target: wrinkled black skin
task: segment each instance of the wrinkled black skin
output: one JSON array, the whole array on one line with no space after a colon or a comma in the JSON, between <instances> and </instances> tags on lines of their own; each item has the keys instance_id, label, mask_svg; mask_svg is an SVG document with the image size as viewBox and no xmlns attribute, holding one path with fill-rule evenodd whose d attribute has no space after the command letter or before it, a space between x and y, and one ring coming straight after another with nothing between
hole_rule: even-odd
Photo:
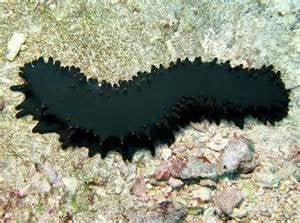
<instances>
[{"instance_id":1,"label":"wrinkled black skin","mask_svg":"<svg viewBox=\"0 0 300 223\"><path fill-rule=\"evenodd\" d=\"M15 108L21 110L16 114L17 118L30 114L34 119L39 121L32 131L43 134L54 132L59 133L63 148L71 146L88 147L90 156L100 153L104 158L109 150L115 150L121 153L124 159L131 160L135 150L142 147L150 150L153 155L156 142L171 144L174 142L174 132L190 123L207 119L219 124L222 119L234 122L238 127L243 128L244 118L250 115L267 124L282 120L288 114L289 93L280 77L280 72L274 73L272 65L258 69L251 69L243 68L242 65L231 68L229 61L217 65L217 58L210 62L202 62L200 57L191 62L187 58L182 62L179 58L176 63L171 62L169 68L164 68L161 64L158 69L152 65L150 73L140 72L129 81L119 81L119 84L112 85L103 80L99 86L96 79L88 78L78 68L61 66L59 60L54 63L51 56L46 63L42 57L37 60L26 64L20 68L20 76L25 80L24 84L12 86L11 90L25 93L25 100Z\"/></svg>"}]
</instances>

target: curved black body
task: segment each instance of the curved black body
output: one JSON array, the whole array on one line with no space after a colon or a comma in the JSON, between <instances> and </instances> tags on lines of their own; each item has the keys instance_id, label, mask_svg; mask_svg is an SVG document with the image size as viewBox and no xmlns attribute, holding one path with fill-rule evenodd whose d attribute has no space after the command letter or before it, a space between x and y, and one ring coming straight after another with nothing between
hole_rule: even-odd
<instances>
[{"instance_id":1,"label":"curved black body","mask_svg":"<svg viewBox=\"0 0 300 223\"><path fill-rule=\"evenodd\" d=\"M100 152L104 157L109 150L118 150L125 159L131 159L135 149L141 147L150 149L153 154L156 141L171 144L174 140L174 133L179 127L183 127L191 121L199 121L206 119L219 123L222 118L231 121L243 129L244 118L250 115L265 123L269 121L272 125L286 116L288 111L289 93L280 77L280 72L274 73L272 65L258 69L248 69L241 66L231 68L229 61L219 64L216 59L210 62L202 62L200 57L191 62L187 59L183 61L171 62L169 68L164 68L161 64L158 68L152 66L151 73L139 72L130 81L119 81L119 84L112 85L103 80L99 85L96 79L87 79L80 69L73 67L61 66L59 60L54 63L51 57L46 63L42 57L37 60L26 64L21 69L20 76L26 81L21 85L12 86L10 90L23 92L27 98L15 108L20 110L15 117L19 117L30 114L40 122L34 127L33 132L44 133L54 132L58 133L64 148L70 146L88 146L91 155Z\"/></svg>"}]
</instances>

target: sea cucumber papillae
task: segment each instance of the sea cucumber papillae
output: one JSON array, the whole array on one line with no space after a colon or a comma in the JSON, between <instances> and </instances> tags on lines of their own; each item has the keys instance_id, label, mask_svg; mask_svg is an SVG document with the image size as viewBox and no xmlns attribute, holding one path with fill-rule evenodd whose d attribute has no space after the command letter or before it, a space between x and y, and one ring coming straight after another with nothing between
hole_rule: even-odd
<instances>
[{"instance_id":1,"label":"sea cucumber papillae","mask_svg":"<svg viewBox=\"0 0 300 223\"><path fill-rule=\"evenodd\" d=\"M272 65L258 69L248 69L241 66L231 67L229 61L222 63L217 63L217 58L210 62L202 62L200 56L192 62L186 59L182 62L179 58L175 63L171 62L168 68L151 66L151 72L139 72L129 81L122 80L113 85L103 80L98 84L98 80L91 78L87 79L79 68L64 66L50 57L46 63L42 57L21 67L20 76L25 80L24 84L12 86L10 90L24 92L25 100L15 108L21 111L16 114L17 118L30 114L38 122L33 131L41 134L55 132L59 134L63 147L74 146L84 146L89 148L89 156L99 152L103 157L111 150L119 151L125 159L131 159L136 149L141 147L149 149L154 154L154 145L158 142L171 144L174 140L174 131L187 125L191 121L200 121L204 119L218 123L223 119L234 122L238 127L243 128L244 118L250 115L265 123L273 123L284 118L288 114L289 93L280 77L280 72L274 73Z\"/></svg>"}]
</instances>

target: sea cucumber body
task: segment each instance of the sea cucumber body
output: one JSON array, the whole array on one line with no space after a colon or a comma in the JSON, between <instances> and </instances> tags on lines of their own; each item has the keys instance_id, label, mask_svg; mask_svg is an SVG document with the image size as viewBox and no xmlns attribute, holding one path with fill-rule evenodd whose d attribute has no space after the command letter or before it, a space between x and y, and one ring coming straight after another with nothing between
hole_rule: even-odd
<instances>
[{"instance_id":1,"label":"sea cucumber body","mask_svg":"<svg viewBox=\"0 0 300 223\"><path fill-rule=\"evenodd\" d=\"M125 158L131 159L135 147L151 147L153 152L153 147L156 141L170 143L174 141L174 131L186 125L191 121L200 121L205 118L219 123L222 118L231 121L243 129L244 118L249 115L255 117L264 122L268 121L273 124L287 115L288 107L288 92L285 88L280 76L273 71L271 66L258 69L244 69L240 66L232 68L228 62L217 65L216 60L203 63L199 57L192 62L187 59L183 61L171 62L169 68L152 66L151 73L140 72L129 81L119 81L118 85L112 85L103 80L99 85L96 79L87 79L85 75L80 72L79 68L71 67L61 67L59 61L53 62L52 57L45 63L43 57L25 65L21 70L20 76L26 81L23 85L12 86L12 90L24 92L26 100L16 108L20 110L17 117L29 114L40 121L32 131L42 133L57 132L64 147L73 146L86 146L90 148L90 155L99 152L105 156L108 151L113 149L122 153Z\"/></svg>"}]
</instances>

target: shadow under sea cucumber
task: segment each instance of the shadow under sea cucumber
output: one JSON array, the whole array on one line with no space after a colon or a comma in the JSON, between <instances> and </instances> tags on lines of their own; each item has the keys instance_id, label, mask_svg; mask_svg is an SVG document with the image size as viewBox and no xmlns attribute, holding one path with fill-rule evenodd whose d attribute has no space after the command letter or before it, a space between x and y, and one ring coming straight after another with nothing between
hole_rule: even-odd
<instances>
[{"instance_id":1,"label":"shadow under sea cucumber","mask_svg":"<svg viewBox=\"0 0 300 223\"><path fill-rule=\"evenodd\" d=\"M20 111L16 114L17 118L30 114L39 123L31 130L42 134L54 132L59 133L63 148L71 146L88 147L90 156L100 153L104 158L109 150L115 150L121 153L124 159L131 160L135 150L141 147L150 149L151 153L154 154L154 147L157 142L170 144L174 142L174 132L190 123L207 119L219 124L222 119L234 122L238 127L243 128L244 118L250 115L267 124L282 120L288 114L289 93L280 77L280 72L274 73L272 65L258 69L248 69L241 66L231 67L229 61L218 63L216 58L210 62L202 62L199 56L192 62L186 59L182 62L179 58L175 63L171 62L168 68L151 66L151 72L139 72L129 81L122 80L117 84L112 85L103 79L99 85L97 80L92 78L87 79L80 69L73 66L61 66L60 61L55 61L50 57L46 63L42 57L22 66L19 74L25 81L22 85L11 86L11 90L25 93L25 100L15 108Z\"/></svg>"}]
</instances>

